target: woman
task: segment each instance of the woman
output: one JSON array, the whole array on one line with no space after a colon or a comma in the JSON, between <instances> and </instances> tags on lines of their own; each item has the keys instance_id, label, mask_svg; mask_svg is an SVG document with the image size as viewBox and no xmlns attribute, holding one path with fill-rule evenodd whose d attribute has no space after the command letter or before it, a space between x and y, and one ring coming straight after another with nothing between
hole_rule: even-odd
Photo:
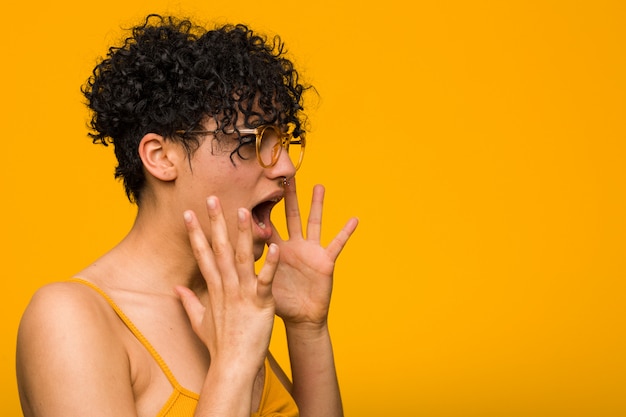
<instances>
[{"instance_id":1,"label":"woman","mask_svg":"<svg viewBox=\"0 0 626 417\"><path fill-rule=\"evenodd\" d=\"M135 224L119 244L68 281L47 285L36 293L23 316L18 336L17 373L24 416L296 416L340 416L342 409L327 321L335 260L358 224L352 218L326 248L319 245L324 188L315 186L305 234L301 226L294 175L301 162L305 146L302 95L305 90L291 62L285 58L281 39L267 40L241 25L206 30L186 20L151 15L118 47L111 47L83 89L92 115L93 142L114 146L117 159L116 177L123 181L127 195L138 207ZM275 314L284 321L291 364L292 384L268 351ZM282 240L269 219L273 206L284 198L289 238ZM256 274L254 262L261 258L267 245L266 258Z\"/></svg>"}]
</instances>

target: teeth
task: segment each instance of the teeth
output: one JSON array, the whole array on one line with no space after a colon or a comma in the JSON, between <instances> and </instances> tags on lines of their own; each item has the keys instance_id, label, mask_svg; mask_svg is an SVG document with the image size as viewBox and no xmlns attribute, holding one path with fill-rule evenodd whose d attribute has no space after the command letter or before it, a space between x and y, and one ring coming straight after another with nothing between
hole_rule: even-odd
<instances>
[{"instance_id":1,"label":"teeth","mask_svg":"<svg viewBox=\"0 0 626 417\"><path fill-rule=\"evenodd\" d=\"M266 227L266 226L264 222L258 222L258 226L263 229Z\"/></svg>"}]
</instances>

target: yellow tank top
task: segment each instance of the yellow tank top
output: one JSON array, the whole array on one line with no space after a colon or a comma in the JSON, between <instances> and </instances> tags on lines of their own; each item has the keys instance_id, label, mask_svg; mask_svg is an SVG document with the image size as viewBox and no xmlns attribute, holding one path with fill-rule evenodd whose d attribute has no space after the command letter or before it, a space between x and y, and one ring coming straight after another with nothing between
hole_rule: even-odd
<instances>
[{"instance_id":1,"label":"yellow tank top","mask_svg":"<svg viewBox=\"0 0 626 417\"><path fill-rule=\"evenodd\" d=\"M93 289L101 295L133 334L148 351L157 363L171 384L174 390L165 404L156 417L193 417L199 399L199 395L181 386L159 354L111 298L101 289L91 282L74 277L71 281L81 283ZM264 385L259 408L251 417L298 417L299 413L296 403L275 374L266 357L265 364L265 373Z\"/></svg>"}]
</instances>

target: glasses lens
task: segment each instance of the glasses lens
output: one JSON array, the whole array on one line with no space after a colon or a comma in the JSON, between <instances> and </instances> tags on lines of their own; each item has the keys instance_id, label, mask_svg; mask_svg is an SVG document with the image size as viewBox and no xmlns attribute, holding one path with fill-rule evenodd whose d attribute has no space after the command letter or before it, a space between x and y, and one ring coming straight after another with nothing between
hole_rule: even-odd
<instances>
[{"instance_id":1,"label":"glasses lens","mask_svg":"<svg viewBox=\"0 0 626 417\"><path fill-rule=\"evenodd\" d=\"M272 126L266 126L263 130L261 136L260 144L258 148L259 156L264 166L271 166L277 162L281 149L280 142L280 135L277 129Z\"/></svg>"},{"instance_id":2,"label":"glasses lens","mask_svg":"<svg viewBox=\"0 0 626 417\"><path fill-rule=\"evenodd\" d=\"M282 150L281 139L283 137L283 133L279 131L277 127L269 125L265 127L262 133L260 143L258 148L259 156L264 166L272 166L277 162ZM286 144L286 150L294 167L298 168L301 162L303 153L303 138L290 138L290 142Z\"/></svg>"},{"instance_id":3,"label":"glasses lens","mask_svg":"<svg viewBox=\"0 0 626 417\"><path fill-rule=\"evenodd\" d=\"M303 146L304 138L302 137L300 138L292 138L288 148L289 157L295 168L298 169L302 161L304 150L304 144Z\"/></svg>"}]
</instances>

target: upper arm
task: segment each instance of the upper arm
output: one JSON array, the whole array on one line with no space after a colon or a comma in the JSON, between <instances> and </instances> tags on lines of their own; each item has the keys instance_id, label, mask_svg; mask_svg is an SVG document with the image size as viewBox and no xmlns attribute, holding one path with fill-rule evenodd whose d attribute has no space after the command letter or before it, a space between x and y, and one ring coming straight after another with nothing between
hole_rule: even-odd
<instances>
[{"instance_id":1,"label":"upper arm","mask_svg":"<svg viewBox=\"0 0 626 417\"><path fill-rule=\"evenodd\" d=\"M100 416L136 416L127 352L121 339L115 336L109 314L94 297L79 286L68 284L53 284L38 291L25 311L20 324L17 347L17 376L23 410L26 417L45 417Z\"/></svg>"}]
</instances>

